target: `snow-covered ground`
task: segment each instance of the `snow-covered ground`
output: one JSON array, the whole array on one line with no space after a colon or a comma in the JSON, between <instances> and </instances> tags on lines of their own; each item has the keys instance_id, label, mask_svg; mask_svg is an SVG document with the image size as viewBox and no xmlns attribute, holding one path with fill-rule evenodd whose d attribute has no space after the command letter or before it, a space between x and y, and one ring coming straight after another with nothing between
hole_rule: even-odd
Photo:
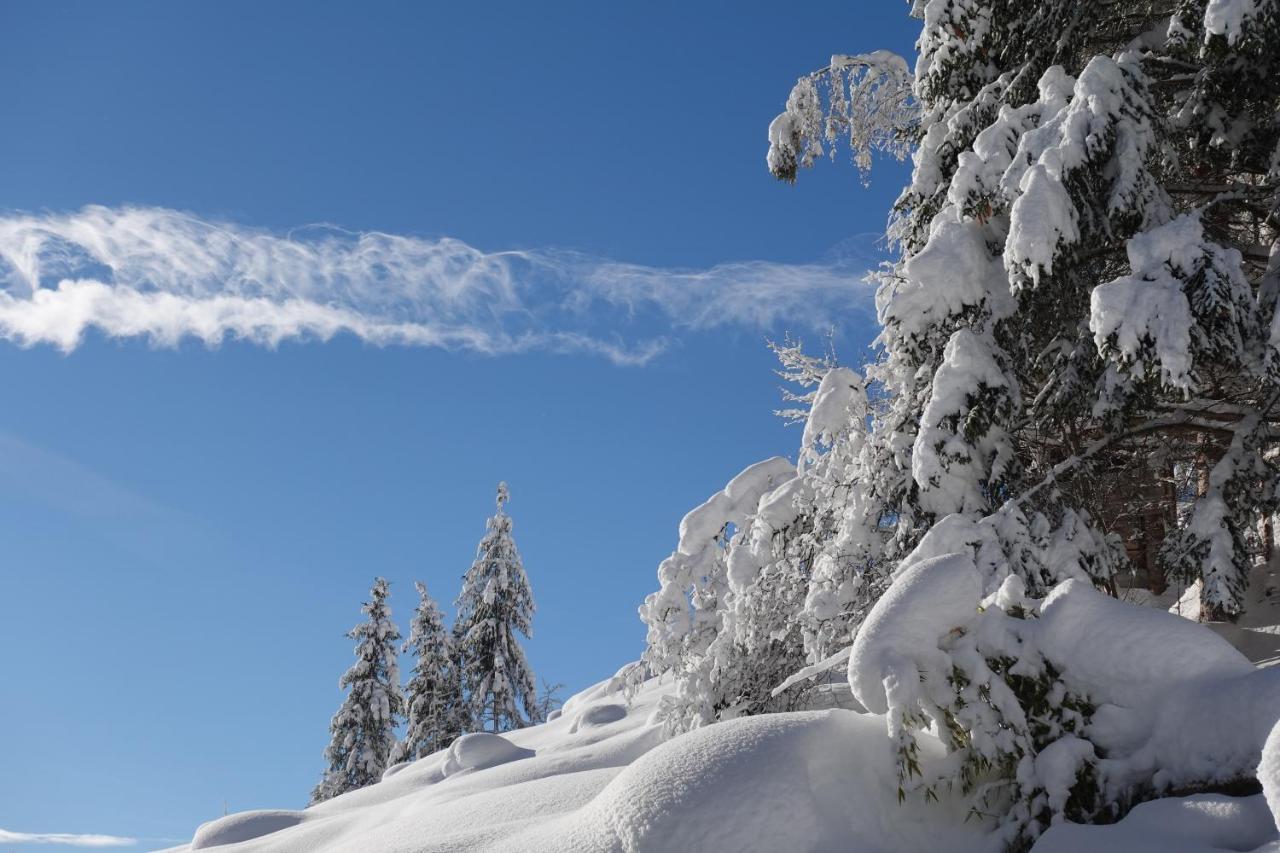
<instances>
[{"instance_id":1,"label":"snow-covered ground","mask_svg":"<svg viewBox=\"0 0 1280 853\"><path fill-rule=\"evenodd\" d=\"M323 853L333 851L796 851L976 853L993 849L986 820L969 817L972 801L953 794L934 804L912 797L898 803L894 759L883 716L838 707L735 719L667 739L653 717L671 684L650 679L628 703L611 679L570 698L558 716L545 724L504 735L466 735L447 750L388 770L382 782L302 811L270 810L231 815L201 826L183 851L213 848L233 853ZM1205 629L1150 609L1147 618L1130 611L1123 616L1130 662L1116 656L1119 679L1099 674L1099 688L1141 723L1136 743L1116 746L1171 768L1214 760L1213 749L1244 750L1257 762L1258 725L1271 726L1280 709L1256 706L1275 692L1271 668L1262 673ZM1035 844L1035 853L1089 850L1206 853L1223 850L1280 853L1280 726L1274 727L1260 760L1264 795L1237 797L1209 794L1161 799L1139 805L1117 824L1105 826L1056 825ZM1125 605L1071 589L1046 609L1045 633L1072 631L1080 662L1117 639L1106 635L1107 613ZM1188 667L1210 658L1214 690L1186 686L1160 694L1160 708L1139 709L1147 688L1168 676L1144 657L1180 658ZM1276 628L1261 623L1280 613L1277 597L1261 593L1248 624L1217 632L1257 656L1270 653L1258 637L1277 637ZM939 743L927 735L921 742L925 771L944 760ZM1258 570L1259 590L1274 589L1274 568ZM1168 745L1186 742L1187 755L1171 759ZM1209 744L1207 755L1193 754L1196 740Z\"/></svg>"},{"instance_id":2,"label":"snow-covered ground","mask_svg":"<svg viewBox=\"0 0 1280 853\"><path fill-rule=\"evenodd\" d=\"M569 699L557 720L506 735L467 735L451 749L389 770L383 782L301 811L259 811L232 815L201 826L191 844L174 850L220 849L229 851L541 851L848 850L851 837L859 839L860 851L933 850L944 833L950 852L981 850L981 827L964 823L966 804L929 805L896 803L893 758L879 717L838 709L742 718L664 741L661 728L649 721L667 688L651 680L628 705L605 681Z\"/></svg>"}]
</instances>

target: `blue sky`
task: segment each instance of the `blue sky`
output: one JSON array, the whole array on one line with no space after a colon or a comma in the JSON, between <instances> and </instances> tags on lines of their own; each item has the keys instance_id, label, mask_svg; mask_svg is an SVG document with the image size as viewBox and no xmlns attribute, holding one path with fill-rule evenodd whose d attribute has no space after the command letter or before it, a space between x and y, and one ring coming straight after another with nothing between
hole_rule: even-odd
<instances>
[{"instance_id":1,"label":"blue sky","mask_svg":"<svg viewBox=\"0 0 1280 853\"><path fill-rule=\"evenodd\" d=\"M774 3L525 4L71 3L41 1L0 6L0 70L9 130L0 137L0 249L6 298L0 301L0 369L6 392L0 411L0 730L9 733L0 781L0 847L47 849L21 833L103 834L142 839L181 839L224 808L298 807L317 777L358 610L374 574L391 578L396 615L407 618L419 578L448 606L483 530L498 479L510 482L515 530L539 604L529 654L539 674L574 691L610 674L644 646L635 606L655 586L654 567L673 547L679 518L750 462L793 451L799 436L772 417L778 386L763 339L791 329L816 343L829 322L844 360L859 362L873 334L869 291L856 278L879 257L875 240L907 169L880 162L865 190L849 165L822 165L789 188L765 172L765 130L795 79L837 52L910 48L914 32L904 4L812 3L791 19ZM162 343L166 333L202 328L219 296L241 298L229 311L264 311L248 341ZM57 289L63 276L104 283L60 292L67 302L36 310L31 285ZM15 267L15 251L36 234L47 257L33 275ZM100 319L85 332L76 309Z\"/></svg>"}]
</instances>

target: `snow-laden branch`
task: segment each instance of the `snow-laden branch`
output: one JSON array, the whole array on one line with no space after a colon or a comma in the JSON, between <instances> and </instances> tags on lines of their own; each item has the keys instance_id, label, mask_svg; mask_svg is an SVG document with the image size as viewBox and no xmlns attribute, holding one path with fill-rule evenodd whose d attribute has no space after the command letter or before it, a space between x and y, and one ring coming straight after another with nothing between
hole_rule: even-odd
<instances>
[{"instance_id":1,"label":"snow-laden branch","mask_svg":"<svg viewBox=\"0 0 1280 853\"><path fill-rule=\"evenodd\" d=\"M832 158L842 141L848 145L857 168L864 178L871 167L872 152L886 152L901 160L910 153L920 112L912 93L913 77L904 58L892 52L881 50L866 54L833 56L828 66L800 78L792 89L784 111L771 122L768 133L770 145L767 157L768 169L778 179L794 183L799 167L810 167L817 158L829 153Z\"/></svg>"}]
</instances>

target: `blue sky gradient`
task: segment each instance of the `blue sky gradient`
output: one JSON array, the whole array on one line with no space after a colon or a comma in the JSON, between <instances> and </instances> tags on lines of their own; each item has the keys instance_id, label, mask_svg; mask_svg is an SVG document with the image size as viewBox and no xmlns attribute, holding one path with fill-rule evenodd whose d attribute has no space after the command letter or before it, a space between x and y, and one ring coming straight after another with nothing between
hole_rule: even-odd
<instances>
[{"instance_id":1,"label":"blue sky gradient","mask_svg":"<svg viewBox=\"0 0 1280 853\"><path fill-rule=\"evenodd\" d=\"M765 335L780 337L791 323L687 328L659 314L623 317L616 324L670 345L643 367L622 367L594 354L534 351L494 356L449 349L370 345L349 335L266 348L243 342L163 348L93 333L73 352L0 343L6 402L0 409L0 730L9 734L0 781L0 831L182 839L224 808L299 807L316 779L351 642L344 639L375 574L393 580L393 607L402 626L414 604L412 581L422 579L448 610L483 530L498 479L510 482L515 531L539 606L529 653L537 673L576 692L639 655L644 633L634 608L655 585L655 567L674 545L679 518L754 460L793 452L800 436L769 415L779 402ZM792 188L775 183L764 168L765 131L797 76L825 63L831 53L887 48L909 54L914 29L904 4L814 3L790 20L776 3L527 4L75 3L9 2L0 9L0 71L10 132L0 136L0 210L45 216L93 205L162 207L279 234L314 222L401 235L456 238L486 252L570 250L658 271L749 261L839 265L866 305L830 319L843 360L858 363L874 335L869 292L854 273L881 257L875 241L907 167L882 161L864 190L851 166L822 164ZM597 307L592 327L608 331L616 317Z\"/></svg>"}]
</instances>

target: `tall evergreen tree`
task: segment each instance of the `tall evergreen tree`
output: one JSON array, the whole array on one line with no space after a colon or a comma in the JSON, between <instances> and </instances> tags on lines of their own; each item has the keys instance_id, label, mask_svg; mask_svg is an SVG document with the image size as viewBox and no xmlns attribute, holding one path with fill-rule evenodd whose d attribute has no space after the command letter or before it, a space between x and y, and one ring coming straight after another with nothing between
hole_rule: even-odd
<instances>
[{"instance_id":1,"label":"tall evergreen tree","mask_svg":"<svg viewBox=\"0 0 1280 853\"><path fill-rule=\"evenodd\" d=\"M868 149L914 150L914 177L897 202L890 229L902 256L882 277L878 298L884 358L872 373L891 399L881 418L876 487L891 511L902 555L946 514L990 514L1012 499L1056 529L1085 526L1106 533L1101 515L1118 516L1116 491L1095 487L1106 472L1198 467L1203 473L1196 505L1163 545L1162 565L1176 577L1202 581L1203 613L1217 620L1239 614L1250 560L1245 531L1277 505L1274 450L1280 415L1280 251L1277 247L1280 170L1280 17L1276 3L1239 0L1008 3L1003 0L918 0L913 7L923 23L914 78L902 60L884 53L835 58L831 66L800 81L771 132L770 168L787 181L846 132L862 166ZM1119 568L1112 554L1092 554L1089 573L1102 578Z\"/></svg>"},{"instance_id":2,"label":"tall evergreen tree","mask_svg":"<svg viewBox=\"0 0 1280 853\"><path fill-rule=\"evenodd\" d=\"M392 621L392 612L388 604L389 582L380 577L375 579L368 602L361 607L368 620L353 628L346 636L358 642L355 649L356 662L343 675L338 685L349 692L330 723L331 741L324 754L328 767L311 794L311 803L315 804L347 792L378 782L389 763L396 744L395 728L404 712L404 698L400 688L397 653L401 635Z\"/></svg>"},{"instance_id":3,"label":"tall evergreen tree","mask_svg":"<svg viewBox=\"0 0 1280 853\"><path fill-rule=\"evenodd\" d=\"M1051 820L1100 818L1116 796L1100 796L1104 772L1087 737L1090 708L1060 669L1026 649L1015 661L995 638L1016 635L1051 587L1072 578L1106 587L1125 562L1109 526L1127 498L1104 485L1184 464L1203 471L1194 503L1162 548L1165 570L1201 582L1203 613L1216 620L1239 613L1251 558L1246 530L1277 507L1277 440L1280 436L1280 9L1273 0L1044 0L914 0L912 10L922 21L915 72L890 53L835 57L829 67L801 80L770 130L769 167L785 181L844 138L864 169L871 150L913 151L913 178L896 205L889 229L900 255L881 275L877 299L882 357L868 372L881 398L860 470L888 538L879 559L918 565L927 556L969 551L992 600L984 632L962 632L935 671L887 701L904 794L943 782L971 790L982 778L1011 846L1027 847ZM934 725L956 754L952 779L920 780L912 731ZM1069 795L1049 796L1035 758L1049 751L1071 757Z\"/></svg>"},{"instance_id":4,"label":"tall evergreen tree","mask_svg":"<svg viewBox=\"0 0 1280 853\"><path fill-rule=\"evenodd\" d=\"M420 599L411 624L409 637L401 650L413 655L414 665L406 689L408 725L405 739L398 744L392 759L393 763L423 757L446 747L461 733L457 719L462 696L450 633L446 630L439 607L429 594L425 585L418 581L415 585Z\"/></svg>"},{"instance_id":5,"label":"tall evergreen tree","mask_svg":"<svg viewBox=\"0 0 1280 853\"><path fill-rule=\"evenodd\" d=\"M450 675L453 681L453 687L456 691L457 700L451 709L450 726L460 734L475 731L483 728L479 721L478 715L467 693L467 681L466 677L467 653L465 646L465 630L459 613L450 630L451 639L450 650Z\"/></svg>"},{"instance_id":6,"label":"tall evergreen tree","mask_svg":"<svg viewBox=\"0 0 1280 853\"><path fill-rule=\"evenodd\" d=\"M512 521L504 510L509 497L507 484L499 483L496 500L497 513L487 520L487 532L478 545L476 559L463 577L463 586L457 601L457 631L463 683L476 724L496 732L517 728L539 721L535 681L517 635L532 636L531 620L535 607L528 580L512 535Z\"/></svg>"}]
</instances>

